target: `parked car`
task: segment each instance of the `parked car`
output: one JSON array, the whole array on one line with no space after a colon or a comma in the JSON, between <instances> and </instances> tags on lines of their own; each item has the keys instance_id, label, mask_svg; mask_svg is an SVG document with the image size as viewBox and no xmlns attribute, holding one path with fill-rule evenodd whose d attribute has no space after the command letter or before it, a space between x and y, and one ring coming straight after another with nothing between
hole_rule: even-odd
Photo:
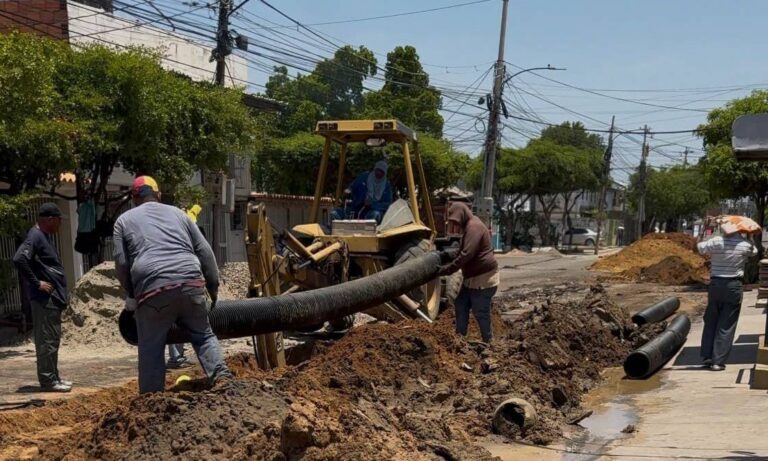
<instances>
[{"instance_id":1,"label":"parked car","mask_svg":"<svg viewBox=\"0 0 768 461\"><path fill-rule=\"evenodd\" d=\"M597 239L597 233L591 229L583 228L573 228L566 231L563 243L565 245L573 245L594 246Z\"/></svg>"}]
</instances>

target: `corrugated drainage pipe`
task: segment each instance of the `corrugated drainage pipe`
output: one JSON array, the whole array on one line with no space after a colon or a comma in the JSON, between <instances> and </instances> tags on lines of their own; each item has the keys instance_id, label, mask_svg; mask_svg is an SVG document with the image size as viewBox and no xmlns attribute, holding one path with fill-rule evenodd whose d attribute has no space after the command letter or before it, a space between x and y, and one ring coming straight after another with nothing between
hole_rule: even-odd
<instances>
[{"instance_id":1,"label":"corrugated drainage pipe","mask_svg":"<svg viewBox=\"0 0 768 461\"><path fill-rule=\"evenodd\" d=\"M669 360L685 342L690 329L690 321L687 315L683 313L674 318L670 323L666 330L636 350L631 352L624 363L624 369L627 376L634 379L642 379L651 376Z\"/></svg>"},{"instance_id":2,"label":"corrugated drainage pipe","mask_svg":"<svg viewBox=\"0 0 768 461\"><path fill-rule=\"evenodd\" d=\"M313 290L270 297L219 301L209 317L213 331L219 339L237 338L295 329L356 313L386 302L435 278L441 265L451 258L443 252L431 252L422 256L372 275L341 284ZM133 312L123 311L119 319L120 333L127 342L134 345L139 342ZM168 334L166 344L191 342L187 330L175 327Z\"/></svg>"},{"instance_id":3,"label":"corrugated drainage pipe","mask_svg":"<svg viewBox=\"0 0 768 461\"><path fill-rule=\"evenodd\" d=\"M676 297L669 297L634 314L631 319L634 323L640 326L646 324L660 322L673 314L680 307L680 300Z\"/></svg>"}]
</instances>

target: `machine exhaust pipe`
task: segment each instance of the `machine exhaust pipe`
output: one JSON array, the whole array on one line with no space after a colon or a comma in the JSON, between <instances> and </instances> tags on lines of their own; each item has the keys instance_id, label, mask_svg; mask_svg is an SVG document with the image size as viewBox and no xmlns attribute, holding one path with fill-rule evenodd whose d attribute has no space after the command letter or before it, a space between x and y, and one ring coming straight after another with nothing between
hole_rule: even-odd
<instances>
[{"instance_id":1,"label":"machine exhaust pipe","mask_svg":"<svg viewBox=\"0 0 768 461\"><path fill-rule=\"evenodd\" d=\"M683 313L674 318L670 323L666 330L636 350L631 352L624 363L624 369L627 376L634 379L641 379L649 377L671 359L678 350L685 342L690 329L690 321L687 314Z\"/></svg>"},{"instance_id":2,"label":"machine exhaust pipe","mask_svg":"<svg viewBox=\"0 0 768 461\"><path fill-rule=\"evenodd\" d=\"M208 314L213 332L220 339L238 338L296 329L360 312L393 299L437 277L440 266L451 259L449 254L434 251L372 275L341 284L312 290L270 297L218 301L214 310ZM119 316L119 327L122 337L132 345L138 345L138 334L133 312L124 310ZM167 335L166 344L174 344L191 342L187 330L174 326Z\"/></svg>"}]
</instances>

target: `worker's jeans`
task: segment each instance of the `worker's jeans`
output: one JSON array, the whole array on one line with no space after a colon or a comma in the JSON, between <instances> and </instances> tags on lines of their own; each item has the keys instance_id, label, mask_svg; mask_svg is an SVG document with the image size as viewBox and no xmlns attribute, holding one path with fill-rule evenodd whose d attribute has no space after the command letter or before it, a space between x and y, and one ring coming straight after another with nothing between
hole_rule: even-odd
<instances>
[{"instance_id":1,"label":"worker's jeans","mask_svg":"<svg viewBox=\"0 0 768 461\"><path fill-rule=\"evenodd\" d=\"M185 362L187 360L185 355L184 344L172 344L168 346L168 352L169 356L168 363L171 364L177 364Z\"/></svg>"},{"instance_id":2,"label":"worker's jeans","mask_svg":"<svg viewBox=\"0 0 768 461\"><path fill-rule=\"evenodd\" d=\"M203 288L181 287L160 293L142 302L138 307L135 315L138 333L139 371L139 393L155 392L164 390L165 374L165 364L164 355L167 334L174 322L189 332L192 345L203 369L212 384L219 378L231 375L223 360L223 356L218 341L211 328L208 318L208 301Z\"/></svg>"},{"instance_id":3,"label":"worker's jeans","mask_svg":"<svg viewBox=\"0 0 768 461\"><path fill-rule=\"evenodd\" d=\"M704 327L701 345L701 356L703 360L711 360L714 365L725 365L731 350L739 316L742 299L742 282L737 279L727 279L711 278L708 293L708 304L704 316Z\"/></svg>"},{"instance_id":4,"label":"worker's jeans","mask_svg":"<svg viewBox=\"0 0 768 461\"><path fill-rule=\"evenodd\" d=\"M477 321L484 342L489 343L492 341L491 309L492 299L498 288L494 287L483 289L472 289L463 286L454 303L455 307L456 327L456 331L459 335L466 336L468 331L469 315L470 309Z\"/></svg>"},{"instance_id":5,"label":"worker's jeans","mask_svg":"<svg viewBox=\"0 0 768 461\"><path fill-rule=\"evenodd\" d=\"M49 300L45 302L32 300L31 304L38 379L41 387L50 387L59 381L58 362L58 356L61 334L61 320L62 310L57 307Z\"/></svg>"}]
</instances>

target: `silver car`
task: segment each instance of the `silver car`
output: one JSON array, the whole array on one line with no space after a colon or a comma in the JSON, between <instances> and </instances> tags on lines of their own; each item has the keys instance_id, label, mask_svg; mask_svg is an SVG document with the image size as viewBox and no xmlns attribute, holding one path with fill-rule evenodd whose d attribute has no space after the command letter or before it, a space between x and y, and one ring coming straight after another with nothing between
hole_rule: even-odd
<instances>
[{"instance_id":1,"label":"silver car","mask_svg":"<svg viewBox=\"0 0 768 461\"><path fill-rule=\"evenodd\" d=\"M566 231L562 244L567 245L594 246L597 239L597 233L591 229L581 228L573 228Z\"/></svg>"}]
</instances>

